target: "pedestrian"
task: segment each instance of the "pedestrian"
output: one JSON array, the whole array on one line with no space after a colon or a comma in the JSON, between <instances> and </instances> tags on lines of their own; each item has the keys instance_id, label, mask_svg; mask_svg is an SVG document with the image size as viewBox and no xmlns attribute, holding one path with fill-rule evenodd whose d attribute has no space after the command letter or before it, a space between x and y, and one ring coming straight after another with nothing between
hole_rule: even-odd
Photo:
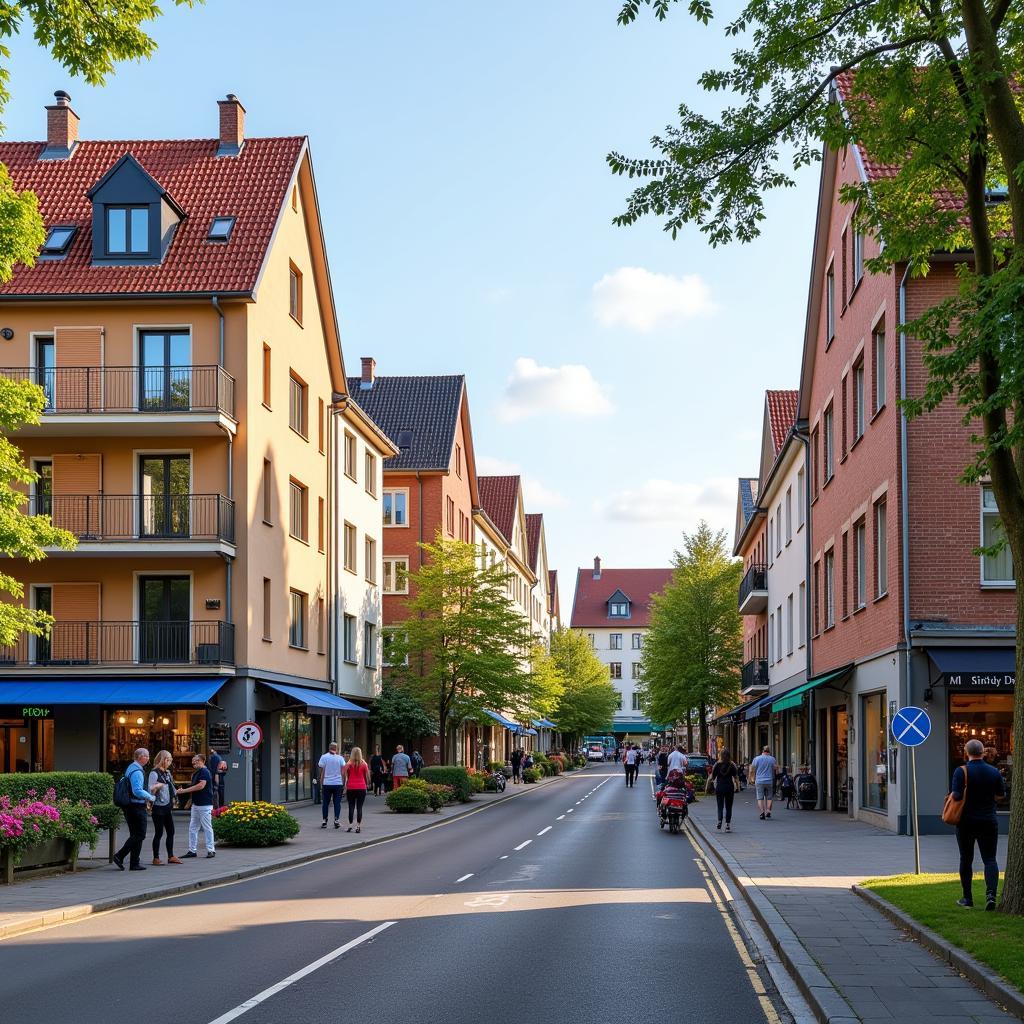
<instances>
[{"instance_id":1,"label":"pedestrian","mask_svg":"<svg viewBox=\"0 0 1024 1024\"><path fill-rule=\"evenodd\" d=\"M659 750L656 761L657 766L656 773L656 781L658 786L663 785L667 777L668 767L668 752L666 746L662 745Z\"/></svg>"},{"instance_id":2,"label":"pedestrian","mask_svg":"<svg viewBox=\"0 0 1024 1024\"><path fill-rule=\"evenodd\" d=\"M730 750L723 748L720 752L719 757L712 768L711 777L714 787L717 805L717 829L722 830L724 812L725 832L730 832L734 797L738 784L739 770L731 758Z\"/></svg>"},{"instance_id":3,"label":"pedestrian","mask_svg":"<svg viewBox=\"0 0 1024 1024\"><path fill-rule=\"evenodd\" d=\"M215 843L212 822L213 796L213 779L202 754L194 754L192 760L193 772L190 786L178 790L179 795L192 794L191 808L188 835L189 839L189 851L184 855L186 859L197 857L199 831L203 833L207 859L215 857Z\"/></svg>"},{"instance_id":4,"label":"pedestrian","mask_svg":"<svg viewBox=\"0 0 1024 1024\"><path fill-rule=\"evenodd\" d=\"M424 761L420 752L418 751L414 751L411 756L412 770L415 777L419 778L424 765Z\"/></svg>"},{"instance_id":5,"label":"pedestrian","mask_svg":"<svg viewBox=\"0 0 1024 1024\"><path fill-rule=\"evenodd\" d=\"M361 748L353 746L348 763L344 766L344 776L347 794L348 810L348 832L352 832L354 816L356 824L355 830L358 834L361 830L363 807L370 778L370 771L363 758Z\"/></svg>"},{"instance_id":6,"label":"pedestrian","mask_svg":"<svg viewBox=\"0 0 1024 1024\"><path fill-rule=\"evenodd\" d=\"M512 775L512 780L514 784L518 784L521 780L521 776L523 757L523 751L517 747L512 753L511 757Z\"/></svg>"},{"instance_id":7,"label":"pedestrian","mask_svg":"<svg viewBox=\"0 0 1024 1024\"><path fill-rule=\"evenodd\" d=\"M215 748L211 746L208 752L207 766L211 773L214 783L214 807L220 807L225 806L225 776L228 769L228 764L226 759L219 755Z\"/></svg>"},{"instance_id":8,"label":"pedestrian","mask_svg":"<svg viewBox=\"0 0 1024 1024\"><path fill-rule=\"evenodd\" d=\"M142 847L146 837L147 823L146 805L154 799L155 793L148 791L145 787L144 769L150 759L149 750L140 747L134 751L133 760L127 767L125 774L130 790L130 804L122 809L129 832L129 837L118 852L113 855L113 862L123 872L125 856L129 857L130 870L146 870L140 861ZM157 782L157 789L162 785Z\"/></svg>"},{"instance_id":9,"label":"pedestrian","mask_svg":"<svg viewBox=\"0 0 1024 1024\"><path fill-rule=\"evenodd\" d=\"M626 750L624 756L624 763L627 788L633 788L638 769L637 762L637 752L634 746L629 746Z\"/></svg>"},{"instance_id":10,"label":"pedestrian","mask_svg":"<svg viewBox=\"0 0 1024 1024\"><path fill-rule=\"evenodd\" d=\"M182 861L175 856L173 847L175 833L173 809L176 792L171 771L173 757L169 751L161 750L154 759L148 782L148 789L153 795L152 808L151 813L154 827L153 850L153 865L158 866L163 865L160 855L161 839L165 837L167 864L181 865Z\"/></svg>"},{"instance_id":11,"label":"pedestrian","mask_svg":"<svg viewBox=\"0 0 1024 1024\"><path fill-rule=\"evenodd\" d=\"M377 746L374 753L371 757L370 762L371 779L373 793L376 797L382 794L384 785L385 765L385 761L381 753L381 748Z\"/></svg>"},{"instance_id":12,"label":"pedestrian","mask_svg":"<svg viewBox=\"0 0 1024 1024\"><path fill-rule=\"evenodd\" d=\"M411 774L412 768L412 763L410 757L405 753L403 745L398 745L391 762L391 770L394 789L398 789L407 781Z\"/></svg>"},{"instance_id":13,"label":"pedestrian","mask_svg":"<svg viewBox=\"0 0 1024 1024\"><path fill-rule=\"evenodd\" d=\"M619 763L621 755L620 754L620 749L617 744L614 754L614 759L615 763Z\"/></svg>"},{"instance_id":14,"label":"pedestrian","mask_svg":"<svg viewBox=\"0 0 1024 1024\"><path fill-rule=\"evenodd\" d=\"M760 820L770 819L772 806L775 775L777 767L777 760L771 755L769 746L765 745L762 749L762 753L752 760L750 768L755 786L757 804L760 812Z\"/></svg>"},{"instance_id":15,"label":"pedestrian","mask_svg":"<svg viewBox=\"0 0 1024 1024\"><path fill-rule=\"evenodd\" d=\"M688 769L688 757L686 756L685 747L680 744L668 755L667 762L667 773L675 770L679 770L685 775Z\"/></svg>"},{"instance_id":16,"label":"pedestrian","mask_svg":"<svg viewBox=\"0 0 1024 1024\"><path fill-rule=\"evenodd\" d=\"M986 911L995 911L999 871L997 861L998 823L995 798L1005 795L1005 785L1000 771L984 759L985 746L979 739L971 739L965 745L967 763L956 768L952 780L952 798L963 803L960 821L955 830L960 855L959 870L963 896L957 903L963 907L973 907L972 891L974 848L976 842L983 864L986 895Z\"/></svg>"},{"instance_id":17,"label":"pedestrian","mask_svg":"<svg viewBox=\"0 0 1024 1024\"><path fill-rule=\"evenodd\" d=\"M321 756L318 763L320 784L322 796L322 829L327 829L329 805L333 802L334 820L334 829L340 829L341 802L344 785L343 772L346 762L344 757L340 754L337 742L331 742L326 753Z\"/></svg>"},{"instance_id":18,"label":"pedestrian","mask_svg":"<svg viewBox=\"0 0 1024 1024\"><path fill-rule=\"evenodd\" d=\"M780 779L780 790L781 798L786 801L786 808L789 809L797 806L796 797L796 789L794 779L787 769L783 769Z\"/></svg>"}]
</instances>

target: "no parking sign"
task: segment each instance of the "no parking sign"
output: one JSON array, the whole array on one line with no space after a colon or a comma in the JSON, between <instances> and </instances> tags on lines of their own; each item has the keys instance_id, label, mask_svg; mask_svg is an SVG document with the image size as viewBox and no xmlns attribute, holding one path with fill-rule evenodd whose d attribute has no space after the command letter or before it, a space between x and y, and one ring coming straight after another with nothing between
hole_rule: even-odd
<instances>
[{"instance_id":1,"label":"no parking sign","mask_svg":"<svg viewBox=\"0 0 1024 1024\"><path fill-rule=\"evenodd\" d=\"M931 719L924 709L914 706L903 707L892 716L891 729L894 738L902 745L910 748L912 790L912 809L915 851L915 873L921 874L916 775L916 748L927 740L931 732Z\"/></svg>"}]
</instances>

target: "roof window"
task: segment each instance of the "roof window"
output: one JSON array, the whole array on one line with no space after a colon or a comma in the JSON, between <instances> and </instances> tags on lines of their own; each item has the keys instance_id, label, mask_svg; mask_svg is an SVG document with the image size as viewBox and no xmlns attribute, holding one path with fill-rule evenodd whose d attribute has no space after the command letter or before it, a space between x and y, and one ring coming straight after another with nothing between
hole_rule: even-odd
<instances>
[{"instance_id":1,"label":"roof window","mask_svg":"<svg viewBox=\"0 0 1024 1024\"><path fill-rule=\"evenodd\" d=\"M228 242L235 223L235 217L231 216L218 216L213 219L207 236L207 240L217 242Z\"/></svg>"},{"instance_id":2,"label":"roof window","mask_svg":"<svg viewBox=\"0 0 1024 1024\"><path fill-rule=\"evenodd\" d=\"M67 252L71 241L78 229L74 226L54 226L49 229L41 251L41 255L55 257L64 256Z\"/></svg>"},{"instance_id":3,"label":"roof window","mask_svg":"<svg viewBox=\"0 0 1024 1024\"><path fill-rule=\"evenodd\" d=\"M107 254L112 255L129 255L133 256L148 255L150 251L150 210L148 205L111 205L106 207L106 234Z\"/></svg>"},{"instance_id":4,"label":"roof window","mask_svg":"<svg viewBox=\"0 0 1024 1024\"><path fill-rule=\"evenodd\" d=\"M411 448L413 434L412 430L405 429L398 431L397 442L399 449L407 449Z\"/></svg>"}]
</instances>

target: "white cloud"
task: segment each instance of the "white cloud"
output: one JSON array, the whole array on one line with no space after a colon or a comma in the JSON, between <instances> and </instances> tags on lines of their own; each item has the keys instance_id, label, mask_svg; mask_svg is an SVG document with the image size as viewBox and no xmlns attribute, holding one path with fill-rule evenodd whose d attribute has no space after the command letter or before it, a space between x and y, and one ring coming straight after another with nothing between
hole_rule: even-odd
<instances>
[{"instance_id":1,"label":"white cloud","mask_svg":"<svg viewBox=\"0 0 1024 1024\"><path fill-rule=\"evenodd\" d=\"M549 509L566 507L569 503L565 496L549 488L536 478L522 474L519 464L486 455L480 455L476 459L477 472L481 475L521 475L526 513L549 511Z\"/></svg>"},{"instance_id":2,"label":"white cloud","mask_svg":"<svg viewBox=\"0 0 1024 1024\"><path fill-rule=\"evenodd\" d=\"M609 415L614 407L601 386L586 366L579 364L568 364L558 367L541 366L533 358L521 357L516 359L497 409L499 417L507 422L538 415L557 414L582 417Z\"/></svg>"},{"instance_id":3,"label":"white cloud","mask_svg":"<svg viewBox=\"0 0 1024 1024\"><path fill-rule=\"evenodd\" d=\"M682 530L692 530L701 519L706 519L713 529L725 529L729 534L734 526L736 502L736 479L717 477L698 483L674 481L662 479L649 479L637 487L613 493L608 499L595 502L595 512L612 521L636 524L671 524Z\"/></svg>"},{"instance_id":4,"label":"white cloud","mask_svg":"<svg viewBox=\"0 0 1024 1024\"><path fill-rule=\"evenodd\" d=\"M700 275L694 274L679 276L653 272L641 267L623 267L605 275L593 286L594 310L597 320L605 327L623 327L646 334L660 327L671 326L692 318L708 315L716 311L709 287Z\"/></svg>"}]
</instances>

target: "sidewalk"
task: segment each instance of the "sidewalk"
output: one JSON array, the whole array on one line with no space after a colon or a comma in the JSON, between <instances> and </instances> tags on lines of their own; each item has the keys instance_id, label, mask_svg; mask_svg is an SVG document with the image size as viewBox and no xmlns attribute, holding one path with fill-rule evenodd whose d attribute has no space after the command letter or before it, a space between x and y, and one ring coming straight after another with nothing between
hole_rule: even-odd
<instances>
[{"instance_id":1,"label":"sidewalk","mask_svg":"<svg viewBox=\"0 0 1024 1024\"><path fill-rule=\"evenodd\" d=\"M362 833L347 833L347 805L343 804L343 828L322 830L320 805L302 804L288 807L301 824L300 835L280 846L265 848L220 847L216 859L206 859L200 838L199 858L180 865L152 866L152 823L142 852L146 872L122 872L107 861L107 836L104 832L94 853L84 848L76 873L46 875L0 887L0 939L50 925L65 923L96 913L152 899L251 876L321 858L346 849L369 845L387 838L411 833L452 818L460 817L497 802L505 801L584 774L578 771L525 786L508 786L504 794L480 793L470 803L450 805L433 814L397 814L387 809L383 797L369 797L364 807ZM188 816L176 816L175 851L179 857L188 850ZM128 835L123 828L118 837L118 847Z\"/></svg>"},{"instance_id":2,"label":"sidewalk","mask_svg":"<svg viewBox=\"0 0 1024 1024\"><path fill-rule=\"evenodd\" d=\"M836 814L790 810L776 802L771 821L760 821L751 788L736 795L732 834L716 831L716 800L706 795L691 807L691 824L724 864L732 883L747 899L820 1020L840 1024L858 1021L874 1024L899 1020L901 1024L993 1024L1017 1020L850 890L850 886L867 878L913 872L913 841ZM922 867L927 872L956 872L958 859L955 841L951 835L921 837ZM999 857L1005 863L1006 838L1001 837Z\"/></svg>"}]
</instances>

